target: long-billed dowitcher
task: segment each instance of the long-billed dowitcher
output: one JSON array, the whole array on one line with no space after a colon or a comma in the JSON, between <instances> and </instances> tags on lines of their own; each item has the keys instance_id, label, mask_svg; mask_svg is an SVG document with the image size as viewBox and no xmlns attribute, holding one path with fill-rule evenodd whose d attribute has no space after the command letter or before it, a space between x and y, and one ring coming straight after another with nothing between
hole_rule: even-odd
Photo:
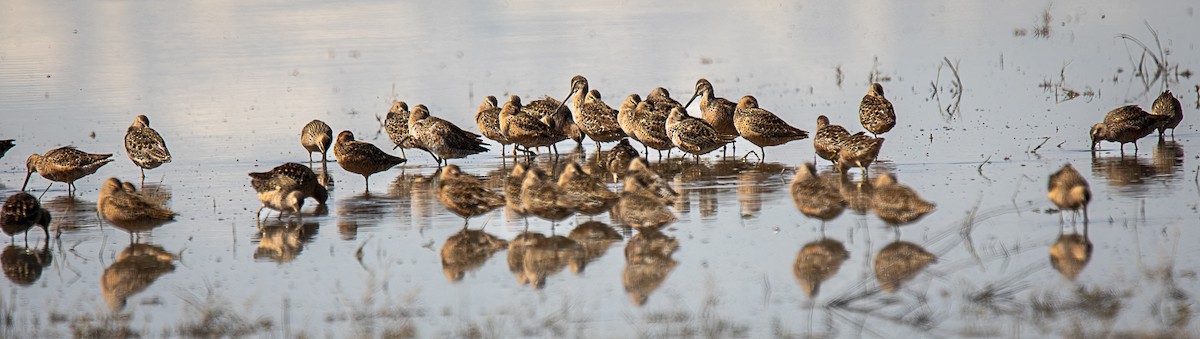
<instances>
[{"instance_id":1,"label":"long-billed dowitcher","mask_svg":"<svg viewBox=\"0 0 1200 339\"><path fill-rule=\"evenodd\" d=\"M301 132L300 139L302 146L308 151L310 158L310 164L313 162L312 153L319 152L322 156L322 164L327 163L327 153L333 141L332 130L326 123L320 120L312 120L304 126Z\"/></svg>"},{"instance_id":2,"label":"long-billed dowitcher","mask_svg":"<svg viewBox=\"0 0 1200 339\"><path fill-rule=\"evenodd\" d=\"M475 119L478 128L483 136L501 144L501 155L504 156L506 146L512 143L501 133L499 117L501 109L495 96L487 96L479 107ZM516 148L514 147L512 156L516 157Z\"/></svg>"},{"instance_id":3,"label":"long-billed dowitcher","mask_svg":"<svg viewBox=\"0 0 1200 339\"><path fill-rule=\"evenodd\" d=\"M702 119L690 116L680 107L675 107L671 111L665 124L665 129L674 146L687 153L694 155L699 162L699 156L712 152L735 140L736 136L722 134Z\"/></svg>"},{"instance_id":4,"label":"long-billed dowitcher","mask_svg":"<svg viewBox=\"0 0 1200 339\"><path fill-rule=\"evenodd\" d=\"M410 117L411 113L406 102L402 101L396 101L389 110L384 121L384 128L394 145L393 149L399 148L402 153L401 158L407 159L404 149L414 149L418 148L416 140L409 137L410 130L409 125Z\"/></svg>"},{"instance_id":5,"label":"long-billed dowitcher","mask_svg":"<svg viewBox=\"0 0 1200 339\"><path fill-rule=\"evenodd\" d=\"M1085 225L1087 220L1087 206L1091 198L1091 193L1089 185L1084 177L1068 163L1063 166L1060 170L1050 175L1048 182L1048 190L1047 197L1061 210L1072 210L1074 218L1074 212L1082 209L1084 215ZM1062 219L1060 212L1060 222Z\"/></svg>"},{"instance_id":6,"label":"long-billed dowitcher","mask_svg":"<svg viewBox=\"0 0 1200 339\"><path fill-rule=\"evenodd\" d=\"M289 162L275 167L270 172L248 173L252 180L251 185L259 194L262 199L264 192L277 191L287 192L298 189L303 198L312 198L323 205L327 202L328 194L326 187L320 184L318 177L310 168L301 164Z\"/></svg>"},{"instance_id":7,"label":"long-billed dowitcher","mask_svg":"<svg viewBox=\"0 0 1200 339\"><path fill-rule=\"evenodd\" d=\"M43 155L33 154L28 157L26 162L27 174L21 191L24 191L32 174L37 173L49 180L54 181L68 183L69 187L69 194L73 194L75 188L74 181L94 173L102 166L112 161L111 154L94 154L83 152L71 146L65 146L48 151Z\"/></svg>"},{"instance_id":8,"label":"long-billed dowitcher","mask_svg":"<svg viewBox=\"0 0 1200 339\"><path fill-rule=\"evenodd\" d=\"M836 153L840 150L842 145L851 135L845 128L839 125L831 125L829 119L824 115L820 115L817 119L817 130L813 142L815 153L822 158L830 161L836 164ZM860 134L865 132L859 132Z\"/></svg>"},{"instance_id":9,"label":"long-billed dowitcher","mask_svg":"<svg viewBox=\"0 0 1200 339\"><path fill-rule=\"evenodd\" d=\"M765 147L781 145L796 140L808 138L807 132L793 127L770 111L760 108L755 97L751 96L744 96L739 102L734 113L734 125L739 135L743 138L760 147L760 160L765 160Z\"/></svg>"},{"instance_id":10,"label":"long-billed dowitcher","mask_svg":"<svg viewBox=\"0 0 1200 339\"><path fill-rule=\"evenodd\" d=\"M461 281L467 272L480 268L493 254L508 247L508 242L495 236L479 230L470 230L464 229L448 237L440 252L441 261L443 272L447 279L453 282Z\"/></svg>"},{"instance_id":11,"label":"long-billed dowitcher","mask_svg":"<svg viewBox=\"0 0 1200 339\"><path fill-rule=\"evenodd\" d=\"M97 211L104 220L117 227L129 232L132 241L134 234L152 229L173 220L176 214L172 211L149 199L145 196L135 191L130 191L131 186L123 185L121 181L115 178L108 178L100 189L97 205Z\"/></svg>"},{"instance_id":12,"label":"long-billed dowitcher","mask_svg":"<svg viewBox=\"0 0 1200 339\"><path fill-rule=\"evenodd\" d=\"M26 241L28 237L28 230L37 225L43 229L47 239L49 238L49 234L48 229L51 222L51 215L46 209L42 208L38 200L31 195L25 192L19 192L7 198L0 213L0 228L6 234L15 239L15 234L24 232Z\"/></svg>"},{"instance_id":13,"label":"long-billed dowitcher","mask_svg":"<svg viewBox=\"0 0 1200 339\"><path fill-rule=\"evenodd\" d=\"M874 191L871 202L871 209L881 219L894 226L900 226L914 222L935 209L936 205L921 198L918 193L909 187L899 184L893 175L885 173L874 179L873 186Z\"/></svg>"},{"instance_id":14,"label":"long-billed dowitcher","mask_svg":"<svg viewBox=\"0 0 1200 339\"><path fill-rule=\"evenodd\" d=\"M447 163L449 159L457 159L487 151L487 147L483 147L483 142L480 135L466 131L445 120L431 116L425 105L418 105L413 108L409 121L410 137L415 140L417 145L421 148L431 152L440 165Z\"/></svg>"},{"instance_id":15,"label":"long-billed dowitcher","mask_svg":"<svg viewBox=\"0 0 1200 339\"><path fill-rule=\"evenodd\" d=\"M466 174L456 165L446 165L439 176L438 187L438 198L448 210L464 218L464 222L469 218L487 213L497 208L505 205L505 197L486 188L483 182L476 178Z\"/></svg>"},{"instance_id":16,"label":"long-billed dowitcher","mask_svg":"<svg viewBox=\"0 0 1200 339\"><path fill-rule=\"evenodd\" d=\"M824 222L837 217L844 211L847 203L840 193L838 188L827 180L818 176L815 165L807 161L800 166L790 184L790 191L794 202L797 207L804 215L818 219Z\"/></svg>"},{"instance_id":17,"label":"long-billed dowitcher","mask_svg":"<svg viewBox=\"0 0 1200 339\"><path fill-rule=\"evenodd\" d=\"M521 107L521 111L534 117L544 122L553 128L555 143L569 138L576 141L577 145L581 145L584 135L583 133L575 122L571 112L565 105L565 101L560 101L552 97L547 96L540 99L534 100ZM556 145L549 145L554 148L554 152L557 153Z\"/></svg>"},{"instance_id":18,"label":"long-billed dowitcher","mask_svg":"<svg viewBox=\"0 0 1200 339\"><path fill-rule=\"evenodd\" d=\"M145 177L145 169L154 169L165 163L171 162L171 156L165 142L159 133L149 126L150 122L145 115L138 115L127 131L124 141L128 156L141 170L143 181Z\"/></svg>"},{"instance_id":19,"label":"long-billed dowitcher","mask_svg":"<svg viewBox=\"0 0 1200 339\"><path fill-rule=\"evenodd\" d=\"M533 167L525 172L525 176L522 183L520 197L522 207L526 212L551 221L560 221L571 215L574 211L561 188L553 181L539 168Z\"/></svg>"},{"instance_id":20,"label":"long-billed dowitcher","mask_svg":"<svg viewBox=\"0 0 1200 339\"><path fill-rule=\"evenodd\" d=\"M575 119L577 124L583 133L596 142L598 152L601 143L621 140L627 136L620 126L617 120L618 110L612 108L603 101L599 91L592 89L587 92L582 101L576 101Z\"/></svg>"},{"instance_id":21,"label":"long-billed dowitcher","mask_svg":"<svg viewBox=\"0 0 1200 339\"><path fill-rule=\"evenodd\" d=\"M882 85L878 83L873 83L868 92L863 98L860 104L859 116L862 126L876 136L890 131L896 124L896 117L893 106L888 99L884 98L884 91Z\"/></svg>"},{"instance_id":22,"label":"long-billed dowitcher","mask_svg":"<svg viewBox=\"0 0 1200 339\"><path fill-rule=\"evenodd\" d=\"M734 116L737 104L721 97L716 97L711 83L706 79L702 78L697 80L695 87L695 91L691 99L684 105L686 110L696 98L700 98L699 104L702 114L702 118L717 130L720 134L738 136L740 132L736 129Z\"/></svg>"},{"instance_id":23,"label":"long-billed dowitcher","mask_svg":"<svg viewBox=\"0 0 1200 339\"><path fill-rule=\"evenodd\" d=\"M836 159L840 174L845 174L850 167L860 167L864 176L868 173L869 167L877 158L885 138L878 138L865 135L865 133L861 133L850 136L843 141L840 148L836 153Z\"/></svg>"},{"instance_id":24,"label":"long-billed dowitcher","mask_svg":"<svg viewBox=\"0 0 1200 339\"><path fill-rule=\"evenodd\" d=\"M559 132L552 127L553 119L541 119L529 114L522 107L521 100L518 96L512 95L499 113L500 130L502 135L510 141L527 149L539 147L550 146L561 140L558 136Z\"/></svg>"},{"instance_id":25,"label":"long-billed dowitcher","mask_svg":"<svg viewBox=\"0 0 1200 339\"><path fill-rule=\"evenodd\" d=\"M611 148L606 155L605 164L606 170L613 175L614 182L618 176L624 174L633 160L639 156L638 152L634 149L626 138L621 140L618 144Z\"/></svg>"},{"instance_id":26,"label":"long-billed dowitcher","mask_svg":"<svg viewBox=\"0 0 1200 339\"><path fill-rule=\"evenodd\" d=\"M602 213L610 208L616 201L618 196L607 188L605 184L583 169L579 163L570 162L565 167L557 183L565 196L566 203L579 213L590 216Z\"/></svg>"},{"instance_id":27,"label":"long-billed dowitcher","mask_svg":"<svg viewBox=\"0 0 1200 339\"><path fill-rule=\"evenodd\" d=\"M1166 129L1171 129L1171 134L1172 138L1175 130L1183 118L1182 106L1179 100L1173 96L1170 90L1166 90L1156 98L1152 105L1151 114L1167 116L1170 118L1158 128L1159 136L1161 139Z\"/></svg>"},{"instance_id":28,"label":"long-billed dowitcher","mask_svg":"<svg viewBox=\"0 0 1200 339\"><path fill-rule=\"evenodd\" d=\"M886 246L876 255L874 265L875 274L882 290L886 292L894 292L905 282L914 277L928 265L937 261L937 257L920 246L911 242L897 241Z\"/></svg>"},{"instance_id":29,"label":"long-billed dowitcher","mask_svg":"<svg viewBox=\"0 0 1200 339\"><path fill-rule=\"evenodd\" d=\"M337 141L334 148L334 152L340 166L350 172L363 175L365 183L365 189L369 191L369 176L389 169L405 162L406 160L386 153L371 143L356 141L352 132L348 131L343 131L338 134Z\"/></svg>"},{"instance_id":30,"label":"long-billed dowitcher","mask_svg":"<svg viewBox=\"0 0 1200 339\"><path fill-rule=\"evenodd\" d=\"M650 147L659 151L659 155L661 160L661 151L671 149L672 145L671 141L665 130L667 114L659 115L653 109L654 105L647 101L641 101L640 96L636 94L631 94L624 101L618 114L618 124L627 135L643 144L645 153Z\"/></svg>"},{"instance_id":31,"label":"long-billed dowitcher","mask_svg":"<svg viewBox=\"0 0 1200 339\"><path fill-rule=\"evenodd\" d=\"M822 239L805 244L797 255L793 267L793 274L808 296L812 297L819 293L820 284L837 273L841 266L849 257L849 253L841 242L830 239Z\"/></svg>"},{"instance_id":32,"label":"long-billed dowitcher","mask_svg":"<svg viewBox=\"0 0 1200 339\"><path fill-rule=\"evenodd\" d=\"M6 152L15 146L15 140L11 139L8 139L4 140L0 140L0 158L4 158L3 157L6 153Z\"/></svg>"},{"instance_id":33,"label":"long-billed dowitcher","mask_svg":"<svg viewBox=\"0 0 1200 339\"><path fill-rule=\"evenodd\" d=\"M1127 105L1115 109L1107 113L1103 122L1093 125L1089 134L1092 141L1091 148L1093 152L1101 141L1120 142L1122 154L1124 143L1134 143L1136 153L1138 149L1137 140L1150 134L1172 118L1166 115L1153 115L1146 112L1136 105Z\"/></svg>"}]
</instances>

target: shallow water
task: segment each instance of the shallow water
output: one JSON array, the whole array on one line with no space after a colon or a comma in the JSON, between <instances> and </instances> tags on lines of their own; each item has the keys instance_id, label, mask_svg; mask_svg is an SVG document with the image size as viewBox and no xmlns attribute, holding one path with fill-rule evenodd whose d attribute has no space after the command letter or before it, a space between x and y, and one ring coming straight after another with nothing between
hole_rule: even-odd
<instances>
[{"instance_id":1,"label":"shallow water","mask_svg":"<svg viewBox=\"0 0 1200 339\"><path fill-rule=\"evenodd\" d=\"M42 266L40 273L1 282L2 337L41 337L129 332L152 336L224 334L272 337L313 336L691 336L978 337L1144 335L1184 336L1200 331L1193 322L1197 247L1197 133L1192 117L1200 106L1192 73L1200 59L1192 33L1200 29L1193 4L1182 1L1151 2L828 4L818 2L741 4L666 2L444 4L375 2L274 4L121 2L5 1L0 10L0 113L5 121L0 137L18 142L0 161L0 190L7 197L20 188L26 156L69 144L91 152L114 153L115 162L79 182L74 199L57 183L41 199L55 217L48 252L40 252L41 234L31 236L28 253L18 237L11 265ZM882 82L900 117L872 173L893 173L938 209L910 225L892 228L873 214L849 210L824 224L799 213L786 186L798 164L815 159L808 139L770 149L762 166L710 153L698 164L687 158L655 163L682 194L674 209L680 219L656 234L624 230L606 214L557 222L513 217L502 209L470 220L469 227L512 242L525 231L566 238L612 225L608 237L551 255L543 248L496 252L483 263L445 270L439 252L464 223L437 201L432 158L418 151L408 152L409 164L374 176L367 194L361 178L329 163L336 188L326 209L307 207L302 226L271 219L260 232L252 218L259 205L245 173L307 158L296 138L302 125L315 118L383 147L391 145L378 125L393 98L428 105L432 113L474 131L473 115L484 96L565 96L573 74L584 74L613 107L627 94L663 86L684 101L700 76L712 81L717 95L732 99L753 93L764 108L811 132L820 113L855 131L857 104L872 80ZM128 234L100 221L94 212L98 186L108 176L134 181L140 174L121 148L124 130L137 114L146 114L169 145L176 161L149 172L144 190L164 194L180 218L130 242ZM1087 128L1112 108L1133 102L1146 108L1166 83L1184 103L1185 119L1170 144L1144 138L1137 153L1106 142L1094 157L1088 151ZM1095 250L1073 281L1052 267L1048 254L1062 231L1084 233L1083 224L1063 227L1044 191L1046 176L1070 162L1090 181L1093 194L1087 235ZM792 269L802 248L824 238L842 243L849 257L810 297ZM938 258L889 293L874 270L882 249L898 241L923 247ZM1143 49L1116 36L1125 32L1155 47L1147 22L1158 32L1170 68L1164 80L1138 74ZM495 150L453 162L499 186L512 163ZM581 151L561 142L561 162L597 156L590 142ZM39 191L49 182L35 174L29 185ZM569 259L522 262L518 255ZM860 188L857 170L845 190ZM741 140L737 156L756 147Z\"/></svg>"}]
</instances>

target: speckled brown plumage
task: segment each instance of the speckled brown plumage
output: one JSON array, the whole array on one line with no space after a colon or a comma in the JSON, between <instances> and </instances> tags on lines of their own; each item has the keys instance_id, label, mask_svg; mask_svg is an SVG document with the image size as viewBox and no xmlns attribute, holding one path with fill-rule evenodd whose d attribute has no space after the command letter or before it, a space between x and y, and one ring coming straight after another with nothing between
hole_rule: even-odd
<instances>
[{"instance_id":1,"label":"speckled brown plumage","mask_svg":"<svg viewBox=\"0 0 1200 339\"><path fill-rule=\"evenodd\" d=\"M794 202L799 211L806 216L825 221L835 218L843 212L847 203L840 193L838 188L830 178L819 178L814 164L806 162L800 166L790 184L790 191Z\"/></svg>"},{"instance_id":2,"label":"speckled brown plumage","mask_svg":"<svg viewBox=\"0 0 1200 339\"><path fill-rule=\"evenodd\" d=\"M1091 149L1095 150L1100 141L1120 142L1122 152L1125 143L1134 143L1136 153L1138 147L1136 141L1152 133L1171 118L1165 115L1153 115L1146 112L1136 105L1127 105L1115 109L1107 113L1103 122L1093 125L1089 134L1092 141Z\"/></svg>"},{"instance_id":3,"label":"speckled brown plumage","mask_svg":"<svg viewBox=\"0 0 1200 339\"><path fill-rule=\"evenodd\" d=\"M886 246L875 256L874 268L877 280L882 290L886 292L894 292L905 282L914 277L928 265L937 261L936 256L930 253L920 246L911 242L897 241Z\"/></svg>"},{"instance_id":4,"label":"speckled brown plumage","mask_svg":"<svg viewBox=\"0 0 1200 339\"><path fill-rule=\"evenodd\" d=\"M617 141L627 136L617 121L618 110L612 108L603 101L599 91L592 89L587 92L582 100L576 100L575 121L582 132L597 143L597 149L599 149L599 143Z\"/></svg>"},{"instance_id":5,"label":"speckled brown plumage","mask_svg":"<svg viewBox=\"0 0 1200 339\"><path fill-rule=\"evenodd\" d=\"M340 166L350 172L363 175L365 183L365 188L369 191L369 176L375 173L382 172L405 162L406 160L386 153L371 143L356 141L352 132L348 131L343 131L338 134L337 141L334 148L334 152Z\"/></svg>"},{"instance_id":6,"label":"speckled brown plumage","mask_svg":"<svg viewBox=\"0 0 1200 339\"><path fill-rule=\"evenodd\" d=\"M402 158L407 159L406 154L404 154L404 149L412 149L419 148L415 140L409 137L410 130L409 125L411 112L406 102L402 101L396 101L389 110L384 121L384 129L387 134L394 145L393 149L398 148L402 151Z\"/></svg>"},{"instance_id":7,"label":"speckled brown plumage","mask_svg":"<svg viewBox=\"0 0 1200 339\"><path fill-rule=\"evenodd\" d=\"M333 140L332 129L324 122L320 120L313 120L304 126L301 132L300 139L302 146L308 151L310 158L310 163L313 163L312 152L320 153L322 157L322 163L327 162L327 154Z\"/></svg>"},{"instance_id":8,"label":"speckled brown plumage","mask_svg":"<svg viewBox=\"0 0 1200 339\"><path fill-rule=\"evenodd\" d=\"M1093 245L1088 238L1086 234L1061 234L1053 245L1050 247L1049 254L1051 266L1069 280L1073 281L1086 266L1089 262L1093 251Z\"/></svg>"},{"instance_id":9,"label":"speckled brown plumage","mask_svg":"<svg viewBox=\"0 0 1200 339\"><path fill-rule=\"evenodd\" d=\"M1166 90L1156 98L1152 105L1151 114L1170 117L1158 129L1160 138L1162 137L1165 130L1170 128L1172 137L1175 130L1182 120L1183 116L1182 107L1180 101L1172 94L1170 90Z\"/></svg>"},{"instance_id":10,"label":"speckled brown plumage","mask_svg":"<svg viewBox=\"0 0 1200 339\"><path fill-rule=\"evenodd\" d=\"M752 96L745 96L739 101L734 114L734 125L739 135L743 138L760 147L761 157L765 160L765 147L781 145L796 140L808 138L808 133L792 126L771 112L760 108L756 99Z\"/></svg>"},{"instance_id":11,"label":"speckled brown plumage","mask_svg":"<svg viewBox=\"0 0 1200 339\"><path fill-rule=\"evenodd\" d=\"M251 185L265 204L276 199L272 196L281 193L286 194L291 191L299 191L303 198L313 198L322 205L326 203L328 196L328 190L320 183L316 174L308 167L301 164L289 162L275 167L269 172L248 173L252 178ZM277 210L283 210L272 207Z\"/></svg>"},{"instance_id":12,"label":"speckled brown plumage","mask_svg":"<svg viewBox=\"0 0 1200 339\"><path fill-rule=\"evenodd\" d=\"M677 265L677 261L672 258L672 254L680 247L677 238L667 236L655 229L643 229L632 237L625 247L626 264L622 276L623 285L632 302L636 305L641 306L647 302L649 297L665 280Z\"/></svg>"},{"instance_id":13,"label":"speckled brown plumage","mask_svg":"<svg viewBox=\"0 0 1200 339\"><path fill-rule=\"evenodd\" d=\"M483 182L477 178L463 173L457 165L447 165L439 175L438 188L438 198L447 209L465 219L484 214L505 205L505 197L486 188Z\"/></svg>"},{"instance_id":14,"label":"speckled brown plumage","mask_svg":"<svg viewBox=\"0 0 1200 339\"><path fill-rule=\"evenodd\" d=\"M97 205L97 211L105 221L132 234L150 230L174 219L175 213L135 191L129 191L129 186L123 185L121 181L115 178L108 178L100 189Z\"/></svg>"},{"instance_id":15,"label":"speckled brown plumage","mask_svg":"<svg viewBox=\"0 0 1200 339\"><path fill-rule=\"evenodd\" d=\"M820 284L837 273L841 266L849 257L849 253L841 242L830 239L822 239L805 244L798 253L793 266L793 272L795 277L808 296L812 297L819 293Z\"/></svg>"},{"instance_id":16,"label":"speckled brown plumage","mask_svg":"<svg viewBox=\"0 0 1200 339\"><path fill-rule=\"evenodd\" d=\"M579 143L583 140L584 135L575 122L571 112L564 104L564 102L551 97L547 96L540 99L534 100L521 107L521 111L547 123L555 131L554 135L555 143L562 140L571 139Z\"/></svg>"},{"instance_id":17,"label":"speckled brown plumage","mask_svg":"<svg viewBox=\"0 0 1200 339\"><path fill-rule=\"evenodd\" d=\"M674 146L690 154L697 156L706 154L724 146L729 142L733 142L736 136L722 134L703 120L689 115L680 107L675 107L671 111L665 124L665 130Z\"/></svg>"},{"instance_id":18,"label":"speckled brown plumage","mask_svg":"<svg viewBox=\"0 0 1200 339\"><path fill-rule=\"evenodd\" d=\"M896 125L896 117L893 106L888 99L884 98L884 91L882 85L878 83L873 83L868 92L863 98L860 103L859 116L862 126L876 136L890 131Z\"/></svg>"},{"instance_id":19,"label":"speckled brown plumage","mask_svg":"<svg viewBox=\"0 0 1200 339\"><path fill-rule=\"evenodd\" d=\"M1089 185L1084 177L1068 163L1063 166L1060 170L1050 175L1048 182L1048 191L1047 196L1060 210L1071 210L1073 211L1082 209L1086 220L1087 212L1087 206L1091 198L1091 193Z\"/></svg>"},{"instance_id":20,"label":"speckled brown plumage","mask_svg":"<svg viewBox=\"0 0 1200 339\"><path fill-rule=\"evenodd\" d=\"M881 219L894 226L900 226L914 222L935 209L936 205L921 198L917 192L906 186L898 184L892 174L885 173L874 179L873 186L874 190L871 202L871 210Z\"/></svg>"},{"instance_id":21,"label":"speckled brown plumage","mask_svg":"<svg viewBox=\"0 0 1200 339\"><path fill-rule=\"evenodd\" d=\"M443 272L447 279L453 282L461 281L467 272L480 268L494 253L504 250L509 246L508 242L495 236L479 230L470 230L464 229L448 237L440 252L441 261Z\"/></svg>"},{"instance_id":22,"label":"speckled brown plumage","mask_svg":"<svg viewBox=\"0 0 1200 339\"><path fill-rule=\"evenodd\" d=\"M163 275L174 271L175 267L173 263L178 257L159 246L147 244L131 244L119 253L116 260L103 271L100 281L102 294L112 311L121 311L125 306L128 298L146 289Z\"/></svg>"},{"instance_id":23,"label":"speckled brown plumage","mask_svg":"<svg viewBox=\"0 0 1200 339\"><path fill-rule=\"evenodd\" d=\"M614 176L614 181L620 175L624 174L633 160L639 156L638 152L631 145L627 139L622 139L618 144L611 148L606 155L605 164L606 170Z\"/></svg>"},{"instance_id":24,"label":"speckled brown plumage","mask_svg":"<svg viewBox=\"0 0 1200 339\"><path fill-rule=\"evenodd\" d=\"M518 96L512 95L499 113L500 130L502 135L510 141L527 148L550 146L560 141L559 134L547 121L552 121L552 119L540 119L530 114L524 109Z\"/></svg>"},{"instance_id":25,"label":"speckled brown plumage","mask_svg":"<svg viewBox=\"0 0 1200 339\"><path fill-rule=\"evenodd\" d=\"M850 167L861 167L864 175L868 174L869 167L877 158L885 138L876 138L859 133L851 136L843 141L841 147L836 154L836 158L840 173L846 174Z\"/></svg>"},{"instance_id":26,"label":"speckled brown plumage","mask_svg":"<svg viewBox=\"0 0 1200 339\"><path fill-rule=\"evenodd\" d=\"M842 144L852 136L845 128L839 125L831 125L829 119L824 115L817 117L817 130L813 142L815 153L822 158L830 161L836 164L836 154L841 149ZM865 132L858 132L861 134Z\"/></svg>"},{"instance_id":27,"label":"speckled brown plumage","mask_svg":"<svg viewBox=\"0 0 1200 339\"><path fill-rule=\"evenodd\" d=\"M43 230L48 240L49 236L48 229L51 222L51 216L48 210L42 208L39 201L31 195L23 191L15 194L7 198L0 213L0 227L6 235L13 237L19 233L24 233L27 240L28 238L28 231L35 225L39 225Z\"/></svg>"},{"instance_id":28,"label":"speckled brown plumage","mask_svg":"<svg viewBox=\"0 0 1200 339\"><path fill-rule=\"evenodd\" d=\"M521 188L520 198L522 206L525 212L551 221L560 221L574 213L573 208L561 188L540 169L535 167L526 171Z\"/></svg>"},{"instance_id":29,"label":"speckled brown plumage","mask_svg":"<svg viewBox=\"0 0 1200 339\"><path fill-rule=\"evenodd\" d=\"M696 98L700 98L699 104L702 114L702 118L717 130L720 134L738 136L740 132L736 129L734 116L737 104L724 98L716 97L712 85L707 79L702 78L697 80L693 96L684 107L688 107Z\"/></svg>"},{"instance_id":30,"label":"speckled brown plumage","mask_svg":"<svg viewBox=\"0 0 1200 339\"><path fill-rule=\"evenodd\" d=\"M488 151L483 142L480 135L466 131L445 120L431 116L427 108L423 105L418 105L413 108L409 122L410 136L420 148L431 152L440 165L450 159L457 159L479 153Z\"/></svg>"},{"instance_id":31,"label":"speckled brown plumage","mask_svg":"<svg viewBox=\"0 0 1200 339\"><path fill-rule=\"evenodd\" d=\"M171 155L163 139L159 133L149 126L150 122L145 115L138 115L127 131L124 142L128 157L141 169L143 180L145 177L144 169L154 169L165 163L171 162Z\"/></svg>"},{"instance_id":32,"label":"speckled brown plumage","mask_svg":"<svg viewBox=\"0 0 1200 339\"><path fill-rule=\"evenodd\" d=\"M617 201L618 195L607 188L605 184L589 173L585 172L581 165L575 162L571 162L566 165L556 185L561 188L567 204L577 212L586 215L595 215L605 212Z\"/></svg>"},{"instance_id":33,"label":"speckled brown plumage","mask_svg":"<svg viewBox=\"0 0 1200 339\"><path fill-rule=\"evenodd\" d=\"M43 155L33 154L28 157L26 162L27 172L25 183L21 186L24 191L32 174L37 173L48 180L69 183L69 194L74 192L74 181L94 173L102 166L112 161L111 154L92 154L78 150L72 146L65 146L48 151Z\"/></svg>"},{"instance_id":34,"label":"speckled brown plumage","mask_svg":"<svg viewBox=\"0 0 1200 339\"><path fill-rule=\"evenodd\" d=\"M500 143L502 148L501 154L504 155L504 147L512 143L501 133L499 116L501 109L495 96L487 96L479 108L475 117L475 121L482 135L487 138ZM514 157L516 149L514 147Z\"/></svg>"}]
</instances>

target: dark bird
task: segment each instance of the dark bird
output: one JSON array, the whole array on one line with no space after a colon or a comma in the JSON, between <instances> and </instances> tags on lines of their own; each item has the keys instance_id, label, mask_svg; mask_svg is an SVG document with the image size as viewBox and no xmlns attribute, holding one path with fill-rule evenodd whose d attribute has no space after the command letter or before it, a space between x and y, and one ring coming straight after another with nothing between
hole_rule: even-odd
<instances>
[{"instance_id":1,"label":"dark bird","mask_svg":"<svg viewBox=\"0 0 1200 339\"><path fill-rule=\"evenodd\" d=\"M12 149L15 145L15 140L11 139L6 139L8 140L0 140L0 158L1 158L5 155L8 150Z\"/></svg>"},{"instance_id":2,"label":"dark bird","mask_svg":"<svg viewBox=\"0 0 1200 339\"><path fill-rule=\"evenodd\" d=\"M1134 143L1136 153L1138 149L1137 140L1152 133L1172 118L1166 115L1153 115L1146 112L1136 105L1127 105L1115 109L1107 113L1103 122L1093 125L1089 134L1092 141L1091 148L1093 152L1101 141L1120 142L1122 152L1125 143Z\"/></svg>"},{"instance_id":3,"label":"dark bird","mask_svg":"<svg viewBox=\"0 0 1200 339\"><path fill-rule=\"evenodd\" d=\"M1158 128L1160 140L1163 134L1166 129L1171 129L1171 136L1174 137L1174 131L1183 119L1182 107L1180 101L1174 97L1170 90L1166 90L1153 102L1152 107L1151 114L1165 116L1170 118Z\"/></svg>"},{"instance_id":4,"label":"dark bird","mask_svg":"<svg viewBox=\"0 0 1200 339\"><path fill-rule=\"evenodd\" d=\"M618 114L618 123L627 135L643 144L645 153L650 147L659 151L661 161L661 150L671 150L672 142L666 132L665 126L668 115L656 112L654 104L649 101L641 101L637 94L631 94L624 101Z\"/></svg>"},{"instance_id":5,"label":"dark bird","mask_svg":"<svg viewBox=\"0 0 1200 339\"><path fill-rule=\"evenodd\" d=\"M622 139L617 145L611 148L605 156L605 167L608 172L612 174L614 182L619 175L623 175L627 170L629 165L634 159L639 157L638 152L631 145L627 139Z\"/></svg>"},{"instance_id":6,"label":"dark bird","mask_svg":"<svg viewBox=\"0 0 1200 339\"><path fill-rule=\"evenodd\" d=\"M350 172L363 175L365 183L365 187L369 192L369 176L376 173L385 171L406 161L405 159L393 156L384 152L374 145L369 143L356 141L352 132L348 131L343 131L339 133L334 149L334 152L340 166Z\"/></svg>"},{"instance_id":7,"label":"dark bird","mask_svg":"<svg viewBox=\"0 0 1200 339\"><path fill-rule=\"evenodd\" d=\"M49 234L48 229L51 222L51 215L46 209L42 208L39 201L31 195L25 192L19 192L7 198L0 213L0 228L4 233L12 238L11 240L15 240L15 234L24 233L27 242L28 232L34 225L40 226L43 230L47 239L49 239Z\"/></svg>"},{"instance_id":8,"label":"dark bird","mask_svg":"<svg viewBox=\"0 0 1200 339\"><path fill-rule=\"evenodd\" d=\"M256 212L256 221L264 208L270 208L281 213L289 212L298 217L305 198L313 198L322 205L326 203L328 196L328 190L320 184L317 175L309 168L303 165L295 163L286 163L274 168L270 172L248 173L252 179L251 184L263 205Z\"/></svg>"},{"instance_id":9,"label":"dark bird","mask_svg":"<svg viewBox=\"0 0 1200 339\"><path fill-rule=\"evenodd\" d=\"M876 136L890 131L896 125L896 116L892 105L889 100L884 97L884 91L882 85L878 83L873 83L868 92L863 98L860 104L859 116L862 126Z\"/></svg>"}]
</instances>

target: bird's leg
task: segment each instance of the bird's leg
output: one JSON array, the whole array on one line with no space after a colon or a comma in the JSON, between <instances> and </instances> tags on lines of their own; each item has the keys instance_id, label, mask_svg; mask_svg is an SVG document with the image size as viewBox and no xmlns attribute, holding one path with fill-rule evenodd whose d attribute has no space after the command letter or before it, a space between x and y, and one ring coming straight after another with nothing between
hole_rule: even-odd
<instances>
[{"instance_id":1,"label":"bird's leg","mask_svg":"<svg viewBox=\"0 0 1200 339\"><path fill-rule=\"evenodd\" d=\"M764 148L760 146L760 151L762 156L760 159L760 163L766 162L765 161L765 148Z\"/></svg>"},{"instance_id":2,"label":"bird's leg","mask_svg":"<svg viewBox=\"0 0 1200 339\"><path fill-rule=\"evenodd\" d=\"M365 188L366 192L369 192L369 176L367 175L363 175L365 183Z\"/></svg>"},{"instance_id":3,"label":"bird's leg","mask_svg":"<svg viewBox=\"0 0 1200 339\"><path fill-rule=\"evenodd\" d=\"M141 171L141 182L144 186L145 174L145 169L139 166L139 168ZM311 154L310 152L310 156L311 158Z\"/></svg>"},{"instance_id":4,"label":"bird's leg","mask_svg":"<svg viewBox=\"0 0 1200 339\"><path fill-rule=\"evenodd\" d=\"M47 188L43 191L41 195L39 195L39 201L43 195L47 193L50 188L53 184L53 182L51 182L51 184L47 186Z\"/></svg>"},{"instance_id":5,"label":"bird's leg","mask_svg":"<svg viewBox=\"0 0 1200 339\"><path fill-rule=\"evenodd\" d=\"M260 207L256 212L255 216L256 224L259 222L260 218L261 211L265 208L265 205L261 206Z\"/></svg>"}]
</instances>

